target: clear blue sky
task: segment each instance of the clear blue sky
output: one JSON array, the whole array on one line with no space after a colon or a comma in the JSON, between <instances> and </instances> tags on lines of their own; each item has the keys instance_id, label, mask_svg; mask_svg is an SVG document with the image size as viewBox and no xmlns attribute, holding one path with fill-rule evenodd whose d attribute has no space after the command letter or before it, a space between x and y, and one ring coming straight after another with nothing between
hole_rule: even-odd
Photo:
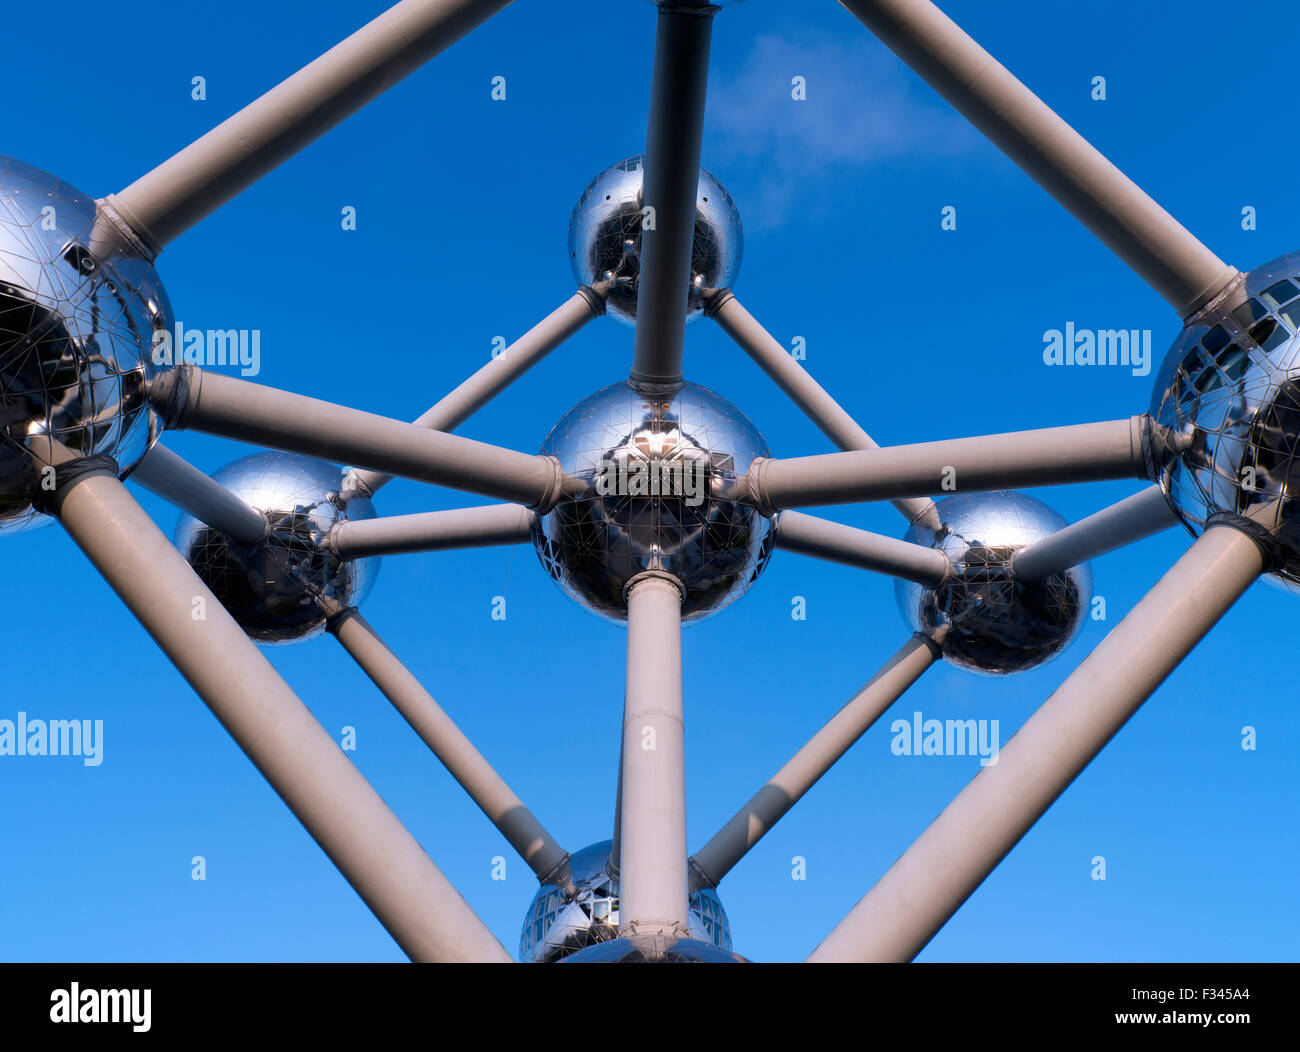
<instances>
[{"instance_id":1,"label":"clear blue sky","mask_svg":"<svg viewBox=\"0 0 1300 1052\"><path fill-rule=\"evenodd\" d=\"M1119 369L1045 368L1043 331L1064 326L1152 329L1158 358L1179 328L1165 303L954 114L835 3L754 0L717 18L704 160L733 193L747 225L738 295L781 341L806 337L808 368L885 444L1121 417L1147 409L1151 381ZM596 171L642 149L655 10L646 0L523 0L167 248L159 266L179 318L189 326L262 329L262 382L409 419L487 360L494 336L516 337L573 292L564 246L570 206ZM66 537L50 528L3 540L7 624L0 715L105 720L104 763L0 757L0 959L400 960L396 946ZM1289 635L1299 600L1256 585L928 947L922 960L1295 960L1300 933L1296 902L1299 713ZM1069 6L948 0L945 9L1221 256L1245 269L1300 246L1293 182L1300 146L1275 124L1293 90L1294 9L1280 0L1240 5L1233 41L1261 34L1252 47L1217 46L1222 5L1099 2ZM525 548L389 558L364 612L558 838L572 850L610 836L626 637L571 604ZM377 0L185 5L153 0L117 5L68 0L57 11L17 4L4 16L0 148L97 196L119 189L382 10ZM780 553L741 603L685 632L689 840L697 848L907 637L887 579ZM760 960L800 959L817 943L978 769L975 759L893 757L887 720L875 727L721 885L738 952ZM271 656L330 732L358 728L356 762L512 953L536 881L387 704L328 636ZM1054 664L998 682L941 665L926 675L895 712L1000 720L1003 742L1188 544L1173 530L1095 563L1095 586L1110 612ZM593 324L461 429L476 438L533 451L567 407L627 373L633 331L608 319ZM829 451L828 443L709 322L688 329L687 375L741 406L780 456ZM477 498L398 481L377 499L381 515L472 505ZM1073 521L1137 488L1117 483L1033 491ZM237 444L181 433L167 443L210 472L250 450ZM887 505L830 509L833 518L901 536L902 521ZM169 533L176 513L144 493L140 499ZM808 78L807 102L789 100L794 75ZM191 856L206 856L208 880L190 880ZM340 230L343 206L358 208L359 230ZM507 881L490 879L495 855L509 855ZM207 77L208 101L190 100L193 76ZM958 230L940 231L943 206L957 207ZM1090 880L1092 856L1105 855L1108 880ZM1239 747L1245 724L1257 727L1258 751ZM790 619L794 595L807 597L808 620ZM489 99L495 75L507 77L507 101ZM490 619L495 595L507 596L507 621ZM790 879L794 855L807 858L807 881ZM1107 101L1089 99L1097 75L1107 77ZM1257 231L1239 226L1246 205L1258 209Z\"/></svg>"}]
</instances>

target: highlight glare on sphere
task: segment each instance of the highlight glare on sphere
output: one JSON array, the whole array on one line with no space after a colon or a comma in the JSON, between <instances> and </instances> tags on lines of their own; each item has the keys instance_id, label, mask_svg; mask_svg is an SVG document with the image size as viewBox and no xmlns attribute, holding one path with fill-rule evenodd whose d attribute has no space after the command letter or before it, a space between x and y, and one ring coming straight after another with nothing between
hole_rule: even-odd
<instances>
[{"instance_id":1,"label":"highlight glare on sphere","mask_svg":"<svg viewBox=\"0 0 1300 1052\"><path fill-rule=\"evenodd\" d=\"M575 278L581 286L607 281L612 283L605 300L610 313L624 321L635 322L642 238L644 155L626 159L599 174L586 188L572 211L569 230L569 257ZM700 169L687 320L702 313L704 293L734 285L743 252L743 230L738 210L729 193L710 172Z\"/></svg>"},{"instance_id":2,"label":"highlight glare on sphere","mask_svg":"<svg viewBox=\"0 0 1300 1052\"><path fill-rule=\"evenodd\" d=\"M305 457L276 452L255 454L235 461L213 474L213 479L265 515L270 529L266 538L255 546L243 546L189 515L182 515L176 530L176 545L199 576L252 639L265 644L291 643L321 634L329 613L322 605L321 597L344 607L359 605L371 591L379 566L379 557L345 560L332 553L325 543L332 527L342 521L374 518L376 513L369 499L357 496L344 500L339 493L345 473L337 466Z\"/></svg>"},{"instance_id":3,"label":"highlight glare on sphere","mask_svg":"<svg viewBox=\"0 0 1300 1052\"><path fill-rule=\"evenodd\" d=\"M527 911L521 933L519 959L526 963L549 963L563 959L583 948L617 939L619 920L619 880L609 873L609 858L613 841L607 840L589 846L572 854L569 865L577 894L572 900L556 885L541 885ZM732 949L729 922L716 891L704 888L692 893L689 901L687 923L691 938L725 951Z\"/></svg>"},{"instance_id":4,"label":"highlight glare on sphere","mask_svg":"<svg viewBox=\"0 0 1300 1052\"><path fill-rule=\"evenodd\" d=\"M1000 675L1027 670L1053 659L1075 638L1082 624L1091 593L1091 573L1085 564L1032 581L1021 579L1012 568L1012 558L1019 549L1068 525L1066 520L1042 502L1017 491L953 495L935 502L942 527L938 532L918 521L906 532L905 540L944 551L953 566L948 578L937 589L900 579L895 582L895 594L904 619L914 630L929 633L943 625L950 626L942 644L944 658L958 666L983 674Z\"/></svg>"},{"instance_id":5,"label":"highlight glare on sphere","mask_svg":"<svg viewBox=\"0 0 1300 1052\"><path fill-rule=\"evenodd\" d=\"M48 452L52 443L60 460L103 455L114 457L123 476L140 461L160 432L160 422L145 395L147 382L159 371L152 361L153 333L171 326L171 308L153 265L144 257L120 246L98 257L90 252L91 235L99 215L94 199L48 173L11 158L0 156L0 533L14 532L49 519L32 508L41 481L29 451Z\"/></svg>"},{"instance_id":6,"label":"highlight glare on sphere","mask_svg":"<svg viewBox=\"0 0 1300 1052\"><path fill-rule=\"evenodd\" d=\"M1288 254L1245 274L1246 301L1239 306L1199 316L1179 334L1156 376L1150 408L1153 425L1147 453L1153 478L1161 485L1177 515L1195 537L1217 513L1242 516L1272 534L1279 543L1283 563L1266 579L1293 592L1300 592L1300 464L1300 295L1300 254Z\"/></svg>"},{"instance_id":7,"label":"highlight glare on sphere","mask_svg":"<svg viewBox=\"0 0 1300 1052\"><path fill-rule=\"evenodd\" d=\"M587 484L584 493L566 497L533 525L533 542L545 569L572 597L598 615L618 622L626 619L625 585L635 574L655 569L674 575L684 586L682 621L698 620L734 602L753 584L769 559L773 542L772 519L751 506L729 498L727 485L745 474L754 458L771 456L766 443L750 421L730 403L705 388L687 382L670 394L643 394L625 381L600 390L567 412L544 441L540 453L557 457L566 474Z\"/></svg>"}]
</instances>

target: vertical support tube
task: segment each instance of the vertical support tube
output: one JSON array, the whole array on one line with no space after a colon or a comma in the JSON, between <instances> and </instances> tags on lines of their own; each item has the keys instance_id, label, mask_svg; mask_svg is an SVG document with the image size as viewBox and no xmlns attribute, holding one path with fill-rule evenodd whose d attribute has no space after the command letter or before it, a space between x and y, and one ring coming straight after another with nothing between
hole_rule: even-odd
<instances>
[{"instance_id":1,"label":"vertical support tube","mask_svg":"<svg viewBox=\"0 0 1300 1052\"><path fill-rule=\"evenodd\" d=\"M689 293L712 23L717 7L664 0L659 9L648 121L643 198L645 206L654 210L654 227L643 229L637 297L637 318L631 379L634 384L671 385L681 382L684 333Z\"/></svg>"},{"instance_id":2,"label":"vertical support tube","mask_svg":"<svg viewBox=\"0 0 1300 1052\"><path fill-rule=\"evenodd\" d=\"M628 621L627 689L624 715L620 855L620 934L687 934L688 884L685 805L684 732L681 669L681 606L683 595L676 579L651 570L634 577L627 587Z\"/></svg>"},{"instance_id":3,"label":"vertical support tube","mask_svg":"<svg viewBox=\"0 0 1300 1052\"><path fill-rule=\"evenodd\" d=\"M608 867L610 874L616 878L619 874L621 855L622 792L623 778L623 735L620 733L620 748L616 784L616 793L612 839ZM625 710L626 708L626 693L625 695Z\"/></svg>"},{"instance_id":4,"label":"vertical support tube","mask_svg":"<svg viewBox=\"0 0 1300 1052\"><path fill-rule=\"evenodd\" d=\"M60 485L46 509L55 516L405 952L412 960L434 962L510 961L509 955L406 829L122 485L110 467L70 473L60 467ZM193 620L196 600L200 601L206 618Z\"/></svg>"},{"instance_id":5,"label":"vertical support tube","mask_svg":"<svg viewBox=\"0 0 1300 1052\"><path fill-rule=\"evenodd\" d=\"M911 961L1266 567L1266 554L1252 535L1231 525L1212 525L1000 750L997 763L982 769L808 958L810 962Z\"/></svg>"}]
</instances>

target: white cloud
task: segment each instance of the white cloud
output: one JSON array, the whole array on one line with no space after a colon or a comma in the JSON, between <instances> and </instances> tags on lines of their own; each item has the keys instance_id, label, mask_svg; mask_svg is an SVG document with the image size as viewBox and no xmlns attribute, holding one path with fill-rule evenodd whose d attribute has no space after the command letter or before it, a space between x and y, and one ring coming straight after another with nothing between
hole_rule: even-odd
<instances>
[{"instance_id":1,"label":"white cloud","mask_svg":"<svg viewBox=\"0 0 1300 1052\"><path fill-rule=\"evenodd\" d=\"M930 158L963 154L977 147L979 135L929 88L915 79L900 60L866 33L844 40L825 35L788 39L772 36L761 37L733 71L716 75L710 85L705 166L737 168L753 174L758 186L757 199L744 202L746 225L765 226L781 222L797 204L804 213L813 204L816 183L850 169L861 170L879 162L910 156ZM805 77L807 101L792 100L792 77Z\"/></svg>"}]
</instances>

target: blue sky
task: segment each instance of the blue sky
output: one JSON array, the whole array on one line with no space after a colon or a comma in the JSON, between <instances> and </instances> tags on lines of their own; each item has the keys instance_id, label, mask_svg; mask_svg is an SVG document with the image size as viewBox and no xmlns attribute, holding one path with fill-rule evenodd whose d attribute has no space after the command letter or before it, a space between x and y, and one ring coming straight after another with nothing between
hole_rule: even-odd
<instances>
[{"instance_id":1,"label":"blue sky","mask_svg":"<svg viewBox=\"0 0 1300 1052\"><path fill-rule=\"evenodd\" d=\"M1179 328L1164 302L950 110L836 4L749 0L717 16L703 163L731 190L747 226L738 296L781 341L805 337L808 368L884 445L1119 417L1146 410L1151 380L1117 368L1045 368L1042 333L1062 326L1151 329L1158 357ZM188 326L262 330L262 382L402 418L413 417L573 292L564 250L569 208L595 172L642 149L655 10L646 0L605 0L598 13L558 0L522 0L172 244L158 263L178 317ZM397 947L67 538L50 528L3 539L7 623L0 715L104 720L104 762L0 757L0 960L398 960ZM1297 956L1297 707L1286 633L1297 599L1255 585L925 950L921 960L1287 960ZM1248 0L1244 28L1267 46L1215 47L1203 27L1221 22L1221 5L1099 2L1070 6L949 0L944 9L1222 257L1245 269L1300 247L1293 181L1300 145L1267 127L1291 91L1290 4ZM363 612L557 837L572 850L610 836L626 636L571 604L524 547L389 558ZM117 7L67 0L57 17L26 4L5 13L0 149L98 196L119 189L381 11L381 3L324 0L190 7L154 0ZM689 842L697 848L906 638L888 579L780 552L741 603L685 632ZM757 960L799 959L811 950L979 768L972 757L894 757L882 720L721 884L738 951ZM330 732L357 727L355 761L511 952L536 881L398 716L328 636L270 656ZM1109 610L1054 664L1001 681L936 666L890 714L999 719L1003 742L1187 547L1185 533L1173 530L1095 562L1095 586ZM633 330L603 318L461 428L467 436L533 451L567 407L627 373ZM829 444L710 322L688 328L687 374L744 409L780 457L829 451ZM381 515L474 505L474 497L396 481L375 502ZM1136 482L1034 490L1071 521L1135 490ZM167 444L211 472L250 449L186 432ZM903 523L887 504L829 509L832 518L900 536ZM139 498L169 534L177 515L143 492ZM807 101L789 100L794 75L807 77ZM957 231L940 230L940 209L957 208ZM192 856L206 857L207 881L190 880ZM343 206L357 207L358 230L340 229ZM807 621L791 620L791 597L806 597ZM1090 99L1092 77L1107 77L1107 100ZM1256 727L1258 750L1240 748L1242 726ZM1106 856L1107 880L1091 880L1093 855ZM507 77L507 101L489 99L496 75ZM207 101L189 97L195 75L207 77ZM1257 209L1258 230L1241 230L1242 207ZM497 854L508 856L506 881L490 879ZM507 620L490 619L495 595L507 597ZM791 880L792 857L806 858L807 880Z\"/></svg>"}]
</instances>

